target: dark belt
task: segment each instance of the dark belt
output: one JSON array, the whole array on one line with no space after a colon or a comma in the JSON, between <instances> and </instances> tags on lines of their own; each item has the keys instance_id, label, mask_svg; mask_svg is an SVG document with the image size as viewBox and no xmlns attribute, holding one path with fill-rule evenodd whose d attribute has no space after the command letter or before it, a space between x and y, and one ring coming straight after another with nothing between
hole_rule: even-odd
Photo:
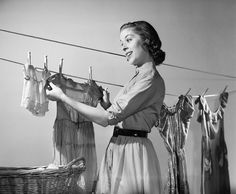
<instances>
[{"instance_id":1,"label":"dark belt","mask_svg":"<svg viewBox=\"0 0 236 194\"><path fill-rule=\"evenodd\" d=\"M147 138L148 134L147 136L148 132L144 131L136 130L126 129L122 129L118 127L115 127L113 133L113 137L118 137L119 135L126 136L141 137Z\"/></svg>"}]
</instances>

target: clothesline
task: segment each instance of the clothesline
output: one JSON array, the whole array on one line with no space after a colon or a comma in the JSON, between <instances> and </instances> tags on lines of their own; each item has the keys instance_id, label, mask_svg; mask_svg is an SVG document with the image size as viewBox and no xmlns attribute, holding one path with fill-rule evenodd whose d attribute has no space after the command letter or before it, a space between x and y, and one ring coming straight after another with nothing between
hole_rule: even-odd
<instances>
[{"instance_id":1,"label":"clothesline","mask_svg":"<svg viewBox=\"0 0 236 194\"><path fill-rule=\"evenodd\" d=\"M0 58L0 60L16 64L23 66L24 66L24 63L19 62L12 60L4 58ZM123 87L123 85L111 83L109 82L100 81L98 80L93 80L98 83L102 83L105 84L119 87ZM86 80L88 80L88 78L81 77L68 74L63 73L63 75L64 75L68 77L76 78ZM203 95L206 97L215 97L220 95L218 94L212 94L208 95ZM175 97L179 97L180 95L168 93L166 93L166 95ZM236 93L236 90L231 90L233 91L228 91L229 94L234 93ZM59 73L57 72L52 70L48 70L52 73ZM34 68L38 69L43 70L43 68L37 67ZM197 96L191 96L195 98L196 98L200 95L195 95Z\"/></svg>"},{"instance_id":2,"label":"clothesline","mask_svg":"<svg viewBox=\"0 0 236 194\"><path fill-rule=\"evenodd\" d=\"M23 36L27 37L41 40L45 41L52 42L65 45L79 48L93 51L102 53L114 55L122 57L125 57L125 55L123 55L116 53L108 51L106 51L89 47L79 45L56 40L46 38L33 35L26 34L17 32L4 29L0 29L0 31L7 33L13 34L16 35ZM180 66L164 63L161 64L171 67L182 69L186 70L191 71L208 74L211 75L219 76L223 77L236 79L236 76L224 74L211 72L201 70L197 69L189 68L181 66Z\"/></svg>"},{"instance_id":3,"label":"clothesline","mask_svg":"<svg viewBox=\"0 0 236 194\"><path fill-rule=\"evenodd\" d=\"M24 63L19 62L12 60L4 58L0 58L0 60L1 60L17 64L23 66L24 66ZM111 83L97 80L93 80L99 83L103 83L104 84L116 86L121 87L123 87L123 85ZM88 80L88 78L84 78L82 77L72 75L63 73L63 75L74 78L76 78L84 80ZM52 73L59 73L57 72L52 70L48 70ZM37 67L34 68L38 69L43 70L43 68Z\"/></svg>"}]
</instances>

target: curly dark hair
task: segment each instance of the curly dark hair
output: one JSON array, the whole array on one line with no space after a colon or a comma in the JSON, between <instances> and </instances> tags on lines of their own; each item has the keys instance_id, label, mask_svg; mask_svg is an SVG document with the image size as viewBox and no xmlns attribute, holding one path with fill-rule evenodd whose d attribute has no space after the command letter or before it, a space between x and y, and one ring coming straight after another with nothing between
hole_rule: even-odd
<instances>
[{"instance_id":1,"label":"curly dark hair","mask_svg":"<svg viewBox=\"0 0 236 194\"><path fill-rule=\"evenodd\" d=\"M159 65L165 60L165 56L166 56L165 52L161 50L162 43L157 32L152 25L145 21L136 21L132 22L129 22L124 24L120 27L120 31L127 28L132 28L134 32L138 34L142 39L144 42L144 46L146 47L153 58L155 63L155 65Z\"/></svg>"}]
</instances>

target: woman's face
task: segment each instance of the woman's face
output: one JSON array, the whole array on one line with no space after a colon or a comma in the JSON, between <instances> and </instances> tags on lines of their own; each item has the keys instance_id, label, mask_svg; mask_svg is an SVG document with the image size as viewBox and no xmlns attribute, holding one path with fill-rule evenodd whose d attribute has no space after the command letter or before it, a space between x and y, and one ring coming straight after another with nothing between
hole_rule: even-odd
<instances>
[{"instance_id":1,"label":"woman's face","mask_svg":"<svg viewBox=\"0 0 236 194\"><path fill-rule=\"evenodd\" d=\"M140 36L133 31L132 28L125 28L127 29L123 29L120 33L120 38L122 49L125 53L126 58L129 64L135 65L136 66L140 66L145 63L150 61L151 59L151 57L148 52L143 45L143 41Z\"/></svg>"}]
</instances>

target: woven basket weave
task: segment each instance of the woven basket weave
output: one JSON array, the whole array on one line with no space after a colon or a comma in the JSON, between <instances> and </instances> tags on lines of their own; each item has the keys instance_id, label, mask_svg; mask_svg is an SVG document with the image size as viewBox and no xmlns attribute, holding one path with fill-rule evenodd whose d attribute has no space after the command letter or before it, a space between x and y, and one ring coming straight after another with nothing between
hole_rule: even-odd
<instances>
[{"instance_id":1,"label":"woven basket weave","mask_svg":"<svg viewBox=\"0 0 236 194\"><path fill-rule=\"evenodd\" d=\"M61 166L57 169L47 169L46 170L47 166L41 167L0 167L0 194L70 194L76 192L76 181L79 177L81 173L85 170L85 158L77 158L72 161L65 166Z\"/></svg>"}]
</instances>

